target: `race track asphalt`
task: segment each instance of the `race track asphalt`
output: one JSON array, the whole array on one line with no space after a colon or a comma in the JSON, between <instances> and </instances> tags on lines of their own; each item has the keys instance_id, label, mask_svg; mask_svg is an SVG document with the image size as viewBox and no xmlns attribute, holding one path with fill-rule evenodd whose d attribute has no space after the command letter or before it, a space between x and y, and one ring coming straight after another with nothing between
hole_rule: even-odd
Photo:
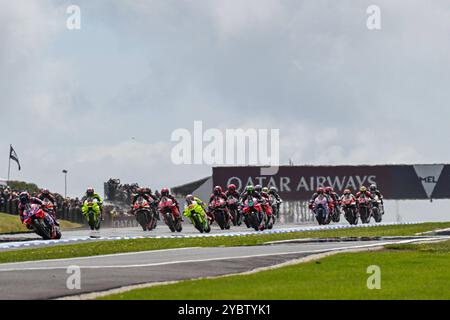
<instances>
[{"instance_id":1,"label":"race track asphalt","mask_svg":"<svg viewBox=\"0 0 450 320\"><path fill-rule=\"evenodd\" d=\"M51 240L43 241L40 237L33 233L9 234L0 234L0 251L11 250L69 244L97 241L117 240L121 240L145 238L180 238L230 236L230 237L247 235L252 234L271 234L322 230L337 229L360 228L371 227L375 225L399 225L414 224L414 222L407 222L403 223L385 223L351 226L345 223L336 224L321 226L311 224L307 225L291 224L276 224L274 229L261 232L252 231L244 226L236 227L232 227L231 230L222 230L217 226L213 224L211 233L207 234L201 234L190 224L185 223L181 233L173 233L164 225L160 225L154 230L150 232L145 232L138 228L106 228L102 229L98 232L92 232L86 229L81 229L69 231L63 231L62 239L58 240Z\"/></svg>"},{"instance_id":2,"label":"race track asphalt","mask_svg":"<svg viewBox=\"0 0 450 320\"><path fill-rule=\"evenodd\" d=\"M257 268L270 266L314 254L346 249L376 246L392 243L397 243L401 240L383 240L339 242L288 243L246 247L190 248L163 250L69 259L53 260L0 264L0 299L49 299L107 290L132 285L147 283L191 279L202 277L215 276L245 272ZM76 266L80 268L81 276L81 289L70 290L67 286L67 280L72 275L68 273L69 266ZM404 242L413 240L402 240Z\"/></svg>"}]
</instances>

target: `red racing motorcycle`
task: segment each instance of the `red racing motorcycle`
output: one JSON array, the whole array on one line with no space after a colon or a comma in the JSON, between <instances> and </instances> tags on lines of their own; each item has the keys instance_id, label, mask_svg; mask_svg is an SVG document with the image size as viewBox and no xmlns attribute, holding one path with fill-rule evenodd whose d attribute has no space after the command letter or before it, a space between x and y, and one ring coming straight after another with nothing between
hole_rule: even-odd
<instances>
[{"instance_id":1,"label":"red racing motorcycle","mask_svg":"<svg viewBox=\"0 0 450 320\"><path fill-rule=\"evenodd\" d=\"M229 212L228 213L227 203L224 199L219 197L215 197L209 206L209 212L213 215L215 220L219 226L222 230L226 229L230 229L231 225L231 220Z\"/></svg>"},{"instance_id":2,"label":"red racing motorcycle","mask_svg":"<svg viewBox=\"0 0 450 320\"><path fill-rule=\"evenodd\" d=\"M62 235L60 228L57 224L55 218L50 214L43 209L41 205L35 204L29 204L23 212L23 223L30 229L40 236L45 240L56 239L60 239Z\"/></svg>"},{"instance_id":3,"label":"red racing motorcycle","mask_svg":"<svg viewBox=\"0 0 450 320\"><path fill-rule=\"evenodd\" d=\"M162 217L166 224L172 232L182 232L182 223L179 211L173 200L167 197L162 197L158 205L158 209Z\"/></svg>"}]
</instances>

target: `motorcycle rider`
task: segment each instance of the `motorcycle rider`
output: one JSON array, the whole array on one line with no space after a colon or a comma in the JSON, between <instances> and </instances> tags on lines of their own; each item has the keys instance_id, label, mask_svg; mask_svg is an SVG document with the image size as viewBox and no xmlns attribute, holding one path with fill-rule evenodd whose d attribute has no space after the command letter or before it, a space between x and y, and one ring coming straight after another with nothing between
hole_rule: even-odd
<instances>
[{"instance_id":1,"label":"motorcycle rider","mask_svg":"<svg viewBox=\"0 0 450 320\"><path fill-rule=\"evenodd\" d=\"M261 194L258 193L252 185L250 185L246 187L245 191L241 194L240 199L241 197L241 203L244 203L247 199L252 198L256 198L260 203L263 200Z\"/></svg>"},{"instance_id":2,"label":"motorcycle rider","mask_svg":"<svg viewBox=\"0 0 450 320\"><path fill-rule=\"evenodd\" d=\"M209 217L206 212L207 206L202 200L197 197L193 195L187 195L185 199L186 203L186 208L184 212L184 215L190 219L192 224L194 224L193 218L192 217L189 211L187 206L191 205L194 201L202 207L204 216L205 217L209 220Z\"/></svg>"},{"instance_id":3,"label":"motorcycle rider","mask_svg":"<svg viewBox=\"0 0 450 320\"><path fill-rule=\"evenodd\" d=\"M176 218L181 220L182 222L183 220L183 219L180 213L180 211L179 204L174 196L170 194L169 190L166 186L165 188L162 188L160 193L161 195L160 199L163 197L165 197L171 200L175 206L176 209L174 214Z\"/></svg>"},{"instance_id":4,"label":"motorcycle rider","mask_svg":"<svg viewBox=\"0 0 450 320\"><path fill-rule=\"evenodd\" d=\"M225 201L227 200L227 196L226 195L223 191L222 187L220 186L215 186L213 192L210 197L209 204L211 204L211 203L216 197L224 199Z\"/></svg>"},{"instance_id":5,"label":"motorcycle rider","mask_svg":"<svg viewBox=\"0 0 450 320\"><path fill-rule=\"evenodd\" d=\"M25 211L31 203L32 204L36 204L41 206L44 204L43 203L39 198L35 197L31 197L29 193L25 191L19 194L19 203L18 207L19 211L19 216L22 223L24 223L25 218L24 215ZM27 225L27 228L31 230L32 229L31 225ZM53 221L48 220L51 222L52 226L53 225Z\"/></svg>"},{"instance_id":6,"label":"motorcycle rider","mask_svg":"<svg viewBox=\"0 0 450 320\"><path fill-rule=\"evenodd\" d=\"M281 203L282 203L282 200L278 193L277 188L275 187L270 187L268 194L271 195L273 195L278 202Z\"/></svg>"},{"instance_id":7,"label":"motorcycle rider","mask_svg":"<svg viewBox=\"0 0 450 320\"><path fill-rule=\"evenodd\" d=\"M333 203L334 207L338 207L339 209L339 197L337 193L335 192L334 192L333 188L329 186L325 188L325 193ZM338 212L340 212L339 210Z\"/></svg>"},{"instance_id":8,"label":"motorcycle rider","mask_svg":"<svg viewBox=\"0 0 450 320\"><path fill-rule=\"evenodd\" d=\"M237 199L241 198L239 192L235 189L237 189L236 186L237 185L231 184L227 187L227 191L225 193L226 197L228 198L232 196L233 197Z\"/></svg>"},{"instance_id":9,"label":"motorcycle rider","mask_svg":"<svg viewBox=\"0 0 450 320\"><path fill-rule=\"evenodd\" d=\"M379 190L376 184L372 184L369 186L369 190L373 197L376 195L379 199L381 203L381 210L380 210L383 215L384 215L384 205L383 196Z\"/></svg>"},{"instance_id":10,"label":"motorcycle rider","mask_svg":"<svg viewBox=\"0 0 450 320\"><path fill-rule=\"evenodd\" d=\"M213 193L211 194L208 207L209 207L209 211L208 209L207 214L210 219L210 221L214 221L216 219L215 218L211 211L211 205L214 200L216 197L219 198L223 199L225 202L226 203L228 199L221 186L215 186L213 190ZM228 216L228 219L232 219L232 217L228 209L228 207L226 207L226 210L225 210Z\"/></svg>"},{"instance_id":11,"label":"motorcycle rider","mask_svg":"<svg viewBox=\"0 0 450 320\"><path fill-rule=\"evenodd\" d=\"M328 194L326 193L326 189L322 187L319 187L313 195L309 203L308 207L312 210L314 207L314 203L317 197L318 197L321 195L322 195L326 198L328 203L328 207L331 213L335 212L334 211L334 206L335 202L332 197Z\"/></svg>"},{"instance_id":12,"label":"motorcycle rider","mask_svg":"<svg viewBox=\"0 0 450 320\"><path fill-rule=\"evenodd\" d=\"M227 200L231 197L235 198L237 202L236 201L235 206L239 212L241 209L239 205L240 194L239 193L236 189L237 189L236 186L237 185L231 184L227 187L227 191L225 193ZM229 208L227 209L232 210L235 208L231 208L229 205Z\"/></svg>"},{"instance_id":13,"label":"motorcycle rider","mask_svg":"<svg viewBox=\"0 0 450 320\"><path fill-rule=\"evenodd\" d=\"M81 202L83 203L87 200L85 199L91 198L97 200L99 206L100 212L100 220L103 221L103 200L95 191L93 187L89 187L86 192L84 196L82 197Z\"/></svg>"},{"instance_id":14,"label":"motorcycle rider","mask_svg":"<svg viewBox=\"0 0 450 320\"><path fill-rule=\"evenodd\" d=\"M312 196L309 202L309 209L312 209L313 207L314 202L319 195L325 195L325 189L322 187L318 187L316 191Z\"/></svg>"},{"instance_id":15,"label":"motorcycle rider","mask_svg":"<svg viewBox=\"0 0 450 320\"><path fill-rule=\"evenodd\" d=\"M365 186L361 186L359 191L356 195L356 200L358 201L361 196L365 196L370 199L374 198L373 197L371 193L369 192Z\"/></svg>"},{"instance_id":16,"label":"motorcycle rider","mask_svg":"<svg viewBox=\"0 0 450 320\"><path fill-rule=\"evenodd\" d=\"M356 203L356 197L352 194L350 189L345 189L343 195L340 197L339 201L341 205L343 201L343 200L348 198L352 198Z\"/></svg>"},{"instance_id":17,"label":"motorcycle rider","mask_svg":"<svg viewBox=\"0 0 450 320\"><path fill-rule=\"evenodd\" d=\"M152 195L151 194L151 190L149 193L148 190L145 188L139 188L136 193L136 194L133 195L132 200L132 207L138 199L139 197L143 197L149 204L153 204L156 200L154 196Z\"/></svg>"},{"instance_id":18,"label":"motorcycle rider","mask_svg":"<svg viewBox=\"0 0 450 320\"><path fill-rule=\"evenodd\" d=\"M273 209L271 210L270 198L269 193L269 188L265 187L263 187L262 190L261 195L265 200L266 208L266 212L270 212L270 216L269 219L272 218L274 223L275 223L275 217L271 214L273 213Z\"/></svg>"},{"instance_id":19,"label":"motorcycle rider","mask_svg":"<svg viewBox=\"0 0 450 320\"><path fill-rule=\"evenodd\" d=\"M140 197L144 198L148 203L148 204L154 208L157 204L157 200L155 198L151 193L151 190L148 188L138 188L136 194L132 195L131 207L133 211L133 209L136 202ZM157 220L160 220L159 214L158 214L157 210L153 211L157 214L155 214Z\"/></svg>"},{"instance_id":20,"label":"motorcycle rider","mask_svg":"<svg viewBox=\"0 0 450 320\"><path fill-rule=\"evenodd\" d=\"M264 200L264 199L261 195L261 194L256 191L254 186L252 185L248 185L245 190L241 195L241 199L240 201L242 205L248 200L253 200L251 199L256 198L259 204L260 202L262 209L262 210L261 214L265 214L266 212L264 204L263 206ZM248 221L245 219L248 217L244 217L244 221L247 226L248 228L249 226ZM263 220L262 216L260 216L260 219Z\"/></svg>"},{"instance_id":21,"label":"motorcycle rider","mask_svg":"<svg viewBox=\"0 0 450 320\"><path fill-rule=\"evenodd\" d=\"M261 195L262 195L262 189L263 189L261 185L257 184L256 186L255 184L254 190L255 188L255 192L256 192Z\"/></svg>"},{"instance_id":22,"label":"motorcycle rider","mask_svg":"<svg viewBox=\"0 0 450 320\"><path fill-rule=\"evenodd\" d=\"M335 192L334 191L332 187L326 187L325 189L325 193L331 200L335 202L339 201L339 197L337 193Z\"/></svg>"},{"instance_id":23,"label":"motorcycle rider","mask_svg":"<svg viewBox=\"0 0 450 320\"><path fill-rule=\"evenodd\" d=\"M47 211L45 211L52 215L56 222L56 217L57 203L56 198L52 195L48 189L42 189L40 193L40 194L36 197L42 201L45 201L46 199L51 202L54 207L54 210L49 212Z\"/></svg>"},{"instance_id":24,"label":"motorcycle rider","mask_svg":"<svg viewBox=\"0 0 450 320\"><path fill-rule=\"evenodd\" d=\"M55 197L52 195L48 189L42 189L37 197L38 198L42 201L44 201L46 199L48 200L56 207L57 202L56 201Z\"/></svg>"},{"instance_id":25,"label":"motorcycle rider","mask_svg":"<svg viewBox=\"0 0 450 320\"><path fill-rule=\"evenodd\" d=\"M372 195L377 195L380 200L382 205L383 203L383 196L379 190L376 184L372 184L369 186L369 190Z\"/></svg>"},{"instance_id":26,"label":"motorcycle rider","mask_svg":"<svg viewBox=\"0 0 450 320\"><path fill-rule=\"evenodd\" d=\"M194 201L198 204L205 210L207 209L207 205L199 198L193 195L187 195L185 199L186 199L186 203L190 204L191 203Z\"/></svg>"},{"instance_id":27,"label":"motorcycle rider","mask_svg":"<svg viewBox=\"0 0 450 320\"><path fill-rule=\"evenodd\" d=\"M268 194L274 196L275 200L276 198L277 203L276 203L278 215L279 215L280 210L280 206L283 201L282 200L277 191L276 187L270 187Z\"/></svg>"}]
</instances>

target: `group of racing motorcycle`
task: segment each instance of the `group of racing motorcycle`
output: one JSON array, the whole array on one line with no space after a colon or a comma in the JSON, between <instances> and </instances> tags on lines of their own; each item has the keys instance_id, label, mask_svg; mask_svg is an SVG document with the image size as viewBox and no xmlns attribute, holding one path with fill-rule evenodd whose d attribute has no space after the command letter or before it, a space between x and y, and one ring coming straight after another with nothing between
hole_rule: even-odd
<instances>
[{"instance_id":1,"label":"group of racing motorcycle","mask_svg":"<svg viewBox=\"0 0 450 320\"><path fill-rule=\"evenodd\" d=\"M258 185L248 185L243 192L239 193L235 185L230 184L224 193L221 186L216 186L207 204L193 195L186 196L184 210L181 214L178 201L171 195L168 188L163 188L158 196L154 195L149 188L141 188L133 195L131 212L141 226L144 231L150 231L156 228L158 220L162 219L172 232L182 232L183 216L188 218L197 230L202 233L207 233L211 231L211 224L215 221L222 230L229 230L232 225L239 226L243 223L249 228L259 231L272 228L279 217L282 200L274 187L269 188ZM340 198L331 187L319 188L310 200L309 207L313 212L319 224L324 225L332 222L339 222L341 212L350 224L356 225L361 218L362 223L369 223L372 217L377 222L381 222L384 213L383 198L376 185L372 184L368 189L362 186L357 194L353 195L350 190L346 189ZM19 196L19 211L21 220L29 230L33 230L44 239L61 239L61 233L60 227L56 217L56 201L50 192L45 189L36 197L32 197L26 192L22 192ZM82 213L85 217L91 230L99 230L103 216L103 199L95 193L93 188L89 188L82 200Z\"/></svg>"},{"instance_id":2,"label":"group of racing motorcycle","mask_svg":"<svg viewBox=\"0 0 450 320\"><path fill-rule=\"evenodd\" d=\"M282 201L275 188L264 188L260 185L247 187L242 195L237 190L235 185L230 184L225 193L221 186L216 186L207 204L194 195L186 195L185 200L185 206L182 214L175 196L170 194L167 188L162 189L159 198L152 194L149 188L139 188L132 200L132 212L144 231L150 231L156 228L157 222L161 217L172 232L182 232L183 216L189 219L196 229L201 233L207 233L211 231L211 224L215 221L222 230L229 230L232 225L239 226L244 222L247 227L259 231L272 228L279 215L280 205Z\"/></svg>"},{"instance_id":3,"label":"group of racing motorcycle","mask_svg":"<svg viewBox=\"0 0 450 320\"><path fill-rule=\"evenodd\" d=\"M383 196L375 184L371 184L368 190L365 186L361 186L359 192L354 196L349 189L344 190L344 193L340 198L337 194L331 187L322 188L318 188L310 200L309 207L313 212L317 221L321 225L329 224L331 221L336 222L340 222L340 215L343 214L347 221L352 225L356 225L360 219L363 224L369 223L372 217L378 223L382 221L382 217L384 213Z\"/></svg>"}]
</instances>

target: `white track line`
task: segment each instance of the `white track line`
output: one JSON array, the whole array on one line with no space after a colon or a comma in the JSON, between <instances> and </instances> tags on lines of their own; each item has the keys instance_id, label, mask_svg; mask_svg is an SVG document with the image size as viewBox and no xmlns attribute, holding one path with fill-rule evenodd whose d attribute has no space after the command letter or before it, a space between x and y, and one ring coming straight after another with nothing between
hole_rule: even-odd
<instances>
[{"instance_id":1,"label":"white track line","mask_svg":"<svg viewBox=\"0 0 450 320\"><path fill-rule=\"evenodd\" d=\"M6 243L0 244L0 249L7 249L22 248L32 246L44 246L60 244L71 242L73 243L105 240L121 240L144 239L182 239L197 238L220 237L233 237L254 235L277 234L312 231L333 230L359 228L368 228L382 226L409 225L424 223L422 222L401 222L403 223L394 222L392 223L366 224L356 225L332 225L322 226L296 227L284 228L272 230L265 230L261 232L253 231L221 233L207 234L185 234L169 235L129 236L117 236L93 238L87 236L68 239L54 240L38 240Z\"/></svg>"},{"instance_id":2,"label":"white track line","mask_svg":"<svg viewBox=\"0 0 450 320\"><path fill-rule=\"evenodd\" d=\"M145 264L127 265L116 265L94 266L80 266L80 269L112 269L135 268L139 268L157 266L178 264L185 263L205 262L214 261L238 259L255 258L260 257L286 255L308 253L315 253L339 251L353 249L358 249L382 246L393 244L405 244L419 241L436 240L435 238L427 238L425 239L411 239L399 241L384 242L372 244L352 246L337 248L310 250L306 250L287 252L283 252L263 254L259 254L240 256L232 256L216 258L202 259L188 260L170 261L166 262ZM23 271L66 270L68 266L59 266L57 267L46 267L24 268L20 268L0 269L0 272ZM93 260L97 257L93 256ZM74 259L66 259L70 261ZM46 260L50 262L53 260Z\"/></svg>"}]
</instances>

